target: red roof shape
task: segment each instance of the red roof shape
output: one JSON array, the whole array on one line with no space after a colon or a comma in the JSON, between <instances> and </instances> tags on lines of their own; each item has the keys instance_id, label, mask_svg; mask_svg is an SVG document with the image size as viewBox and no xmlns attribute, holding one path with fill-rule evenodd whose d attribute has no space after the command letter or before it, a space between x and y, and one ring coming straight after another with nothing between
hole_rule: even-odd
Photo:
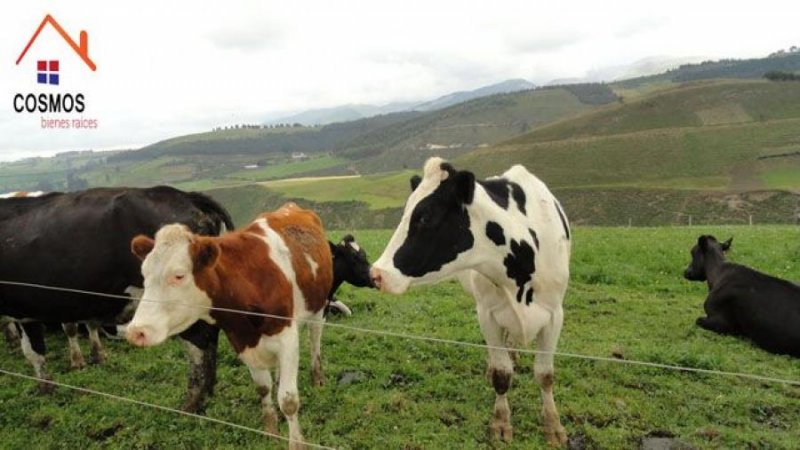
<instances>
[{"instance_id":1,"label":"red roof shape","mask_svg":"<svg viewBox=\"0 0 800 450\"><path fill-rule=\"evenodd\" d=\"M16 61L16 65L19 65L23 58L46 24L51 24L55 29L92 71L96 71L96 64L88 57L88 33L85 31L80 31L79 38L80 44L78 44L71 38L54 18L49 14L47 14Z\"/></svg>"}]
</instances>

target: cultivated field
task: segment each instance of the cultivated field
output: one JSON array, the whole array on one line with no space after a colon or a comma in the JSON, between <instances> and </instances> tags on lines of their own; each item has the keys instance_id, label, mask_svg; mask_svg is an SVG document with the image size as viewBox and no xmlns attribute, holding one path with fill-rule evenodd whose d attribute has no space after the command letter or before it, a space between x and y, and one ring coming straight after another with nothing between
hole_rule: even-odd
<instances>
[{"instance_id":1,"label":"cultivated field","mask_svg":"<svg viewBox=\"0 0 800 450\"><path fill-rule=\"evenodd\" d=\"M688 250L699 234L711 232L721 238L735 236L731 259L789 279L800 280L800 227L787 226L638 228L575 228L571 285L565 302L566 320L558 351L758 375L800 381L800 360L768 354L745 341L713 334L693 325L701 310L706 286L682 280L681 274L688 261ZM515 437L512 445L493 444L485 434L495 394L484 376L485 350L390 337L331 326L323 335L323 358L328 383L322 388L310 387L306 338L301 366L301 420L307 441L339 448L492 448L525 449L545 447L539 420L540 401L529 354L521 357L510 395ZM688 373L560 356L556 358L556 400L564 424L578 448L637 448L645 436L672 436L697 448L797 448L800 444L800 387L720 375ZM249 432L61 388L48 398L33 394L34 383L0 374L0 448L285 448L285 444ZM453 282L417 289L398 297L345 287L340 296L355 312L351 318L332 318L331 324L440 338L482 344L472 300ZM186 365L182 345L174 340L161 347L141 350L122 342L110 342L108 364L68 373L65 339L59 332L49 335L50 368L58 381L171 407L178 405L184 389ZM205 414L254 428L260 427L258 398L246 369L235 357L224 338L221 343L217 390ZM354 232L374 260L390 235L385 230ZM0 368L27 374L32 372L20 353L0 346ZM331 232L334 240L345 232Z\"/></svg>"}]
</instances>

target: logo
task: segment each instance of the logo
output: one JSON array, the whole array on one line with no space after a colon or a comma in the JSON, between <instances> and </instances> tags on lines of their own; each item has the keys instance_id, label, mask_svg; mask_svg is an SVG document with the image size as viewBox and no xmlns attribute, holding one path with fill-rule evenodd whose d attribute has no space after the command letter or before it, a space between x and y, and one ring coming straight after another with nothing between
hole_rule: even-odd
<instances>
[{"instance_id":1,"label":"logo","mask_svg":"<svg viewBox=\"0 0 800 450\"><path fill-rule=\"evenodd\" d=\"M59 85L59 60L53 60L49 61L41 60L37 62L37 83L44 84Z\"/></svg>"},{"instance_id":2,"label":"logo","mask_svg":"<svg viewBox=\"0 0 800 450\"><path fill-rule=\"evenodd\" d=\"M80 92L55 92L51 91L43 92L16 93L13 98L13 108L19 114L32 113L71 114L70 116L57 118L41 116L41 129L66 129L97 128L98 120L72 115L85 113L87 107L86 96ZM63 41L82 62L84 67L96 72L97 67L94 61L89 57L89 36L85 30L80 31L77 43L51 15L47 14L29 40L27 44L19 55L16 61L16 66L27 67L21 63L40 37L41 33L49 24ZM63 70L62 58L36 58L35 63L35 75L36 85L47 88L52 87L61 87L64 82L70 83Z\"/></svg>"}]
</instances>

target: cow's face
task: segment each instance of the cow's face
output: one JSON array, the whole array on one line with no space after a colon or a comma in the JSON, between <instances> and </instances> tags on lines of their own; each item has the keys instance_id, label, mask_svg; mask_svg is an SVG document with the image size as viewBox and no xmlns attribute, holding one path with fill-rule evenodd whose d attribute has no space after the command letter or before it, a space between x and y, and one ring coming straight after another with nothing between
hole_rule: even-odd
<instances>
[{"instance_id":1,"label":"cow's face","mask_svg":"<svg viewBox=\"0 0 800 450\"><path fill-rule=\"evenodd\" d=\"M204 238L194 235L183 225L174 224L165 226L157 232L155 241L143 235L135 237L131 244L133 253L143 260L142 269L144 280L144 288L143 297L128 327L127 338L132 344L140 346L153 346L161 343L168 337L183 331L200 319L212 322L210 315L211 300L205 292L197 287L195 277L207 268L213 267L219 255L219 247L209 238Z\"/></svg>"},{"instance_id":2,"label":"cow's face","mask_svg":"<svg viewBox=\"0 0 800 450\"><path fill-rule=\"evenodd\" d=\"M467 252L473 248L474 237L470 227L470 218L467 208L472 202L475 188L475 176L470 172L456 170L440 158L431 158L426 162L423 177L410 180L413 190L407 201L401 221L383 253L373 266L371 273L376 286L383 291L402 294L410 285L438 281L466 267Z\"/></svg>"},{"instance_id":3,"label":"cow's face","mask_svg":"<svg viewBox=\"0 0 800 450\"><path fill-rule=\"evenodd\" d=\"M698 238L698 242L693 247L690 252L691 256L691 261L684 272L684 276L687 280L694 281L704 281L707 279L706 266L706 259L713 258L717 260L724 259L724 253L728 251L732 242L732 238L722 243L718 242L714 236L708 235L703 235Z\"/></svg>"},{"instance_id":4,"label":"cow's face","mask_svg":"<svg viewBox=\"0 0 800 450\"><path fill-rule=\"evenodd\" d=\"M329 244L333 258L334 274L335 281L343 281L348 283L357 287L374 287L370 274L370 265L365 251L355 240L353 236L348 234L342 240L339 244Z\"/></svg>"}]
</instances>

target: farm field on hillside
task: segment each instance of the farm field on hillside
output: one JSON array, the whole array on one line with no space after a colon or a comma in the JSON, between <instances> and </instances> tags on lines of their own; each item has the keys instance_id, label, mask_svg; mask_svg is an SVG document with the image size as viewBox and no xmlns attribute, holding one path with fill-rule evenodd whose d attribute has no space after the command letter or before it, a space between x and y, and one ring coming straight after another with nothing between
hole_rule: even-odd
<instances>
[{"instance_id":1,"label":"farm field on hillside","mask_svg":"<svg viewBox=\"0 0 800 450\"><path fill-rule=\"evenodd\" d=\"M455 282L413 289L401 297L345 286L338 296L354 310L352 318L333 317L323 336L323 362L328 383L320 389L310 386L307 335L302 340L300 418L307 441L337 448L440 448L477 449L499 447L486 436L495 393L484 375L486 350L440 343L379 336L343 326L482 343L472 301ZM689 260L689 249L700 234L711 233L720 238L735 237L730 259L791 280L800 280L800 226L757 226L753 227L575 228L571 284L565 300L565 325L558 348L560 352L755 374L800 382L800 359L769 354L742 340L713 334L694 325L701 314L706 285L684 281L681 275ZM800 443L800 386L710 374L698 374L557 356L555 394L562 421L575 443L588 448L637 448L645 436L670 436L698 448L797 448ZM285 443L241 430L60 388L51 396L33 395L34 382L0 374L0 434L3 448L285 448ZM49 367L58 381L170 407L178 406L185 388L186 362L182 344L173 339L163 346L142 350L120 341L110 341L108 363L69 373L64 334L49 334ZM258 398L248 372L221 338L217 389L204 414L257 429L260 425ZM508 449L547 448L541 432L539 390L532 376L532 356L522 354L509 396L515 437ZM352 231L374 261L390 236L390 230L347 230L330 232L332 240ZM0 369L26 374L33 372L20 353L0 345ZM286 435L286 423L280 423L281 434Z\"/></svg>"}]
</instances>

